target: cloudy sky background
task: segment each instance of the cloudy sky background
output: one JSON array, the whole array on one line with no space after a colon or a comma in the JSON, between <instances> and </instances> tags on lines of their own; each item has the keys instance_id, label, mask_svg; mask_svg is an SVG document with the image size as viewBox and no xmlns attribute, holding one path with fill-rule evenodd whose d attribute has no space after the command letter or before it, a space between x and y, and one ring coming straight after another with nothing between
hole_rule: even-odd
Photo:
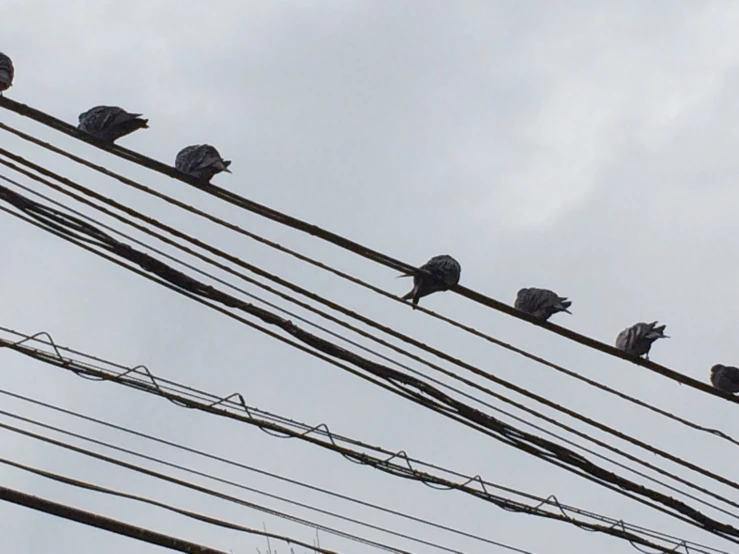
<instances>
[{"instance_id":1,"label":"cloudy sky background","mask_svg":"<svg viewBox=\"0 0 739 554\"><path fill-rule=\"evenodd\" d=\"M611 344L620 330L638 321L662 320L673 338L654 345L652 359L702 381L713 363L737 364L737 187L739 136L739 5L727 2L637 1L567 2L226 2L7 1L0 20L1 49L16 61L16 84L6 95L69 121L93 105L112 104L147 115L151 128L123 139L120 144L169 163L183 146L207 141L233 161L233 174L214 178L216 184L416 265L445 252L462 262L462 284L510 303L521 286L549 287L572 299L574 316L558 315L556 322ZM563 502L728 550L731 545L400 399L11 217L0 213L4 261L0 279L1 325L25 332L48 331L62 344L127 365L146 364L155 374L218 394L242 393L251 405L311 424L324 422L340 433L537 495L555 494ZM535 552L632 552L628 543L524 515L511 514L462 494L441 492L364 468L304 443L274 439L245 425L190 411L116 385L92 383L10 352L3 352L4 389L36 398ZM3 133L2 146L279 275L500 376L730 479L736 479L736 446L638 408L286 256ZM422 300L424 305L693 421L735 434L736 407L625 362L602 355L448 292ZM410 284L381 266L221 202L181 183L131 164L3 110L0 120L400 295ZM312 541L312 530L148 479L3 431L1 456L252 526ZM356 518L468 552L488 552L490 547L155 445L4 397L2 408ZM0 465L0 483L238 554L267 548L263 540L191 521L156 508L67 487ZM0 508L7 552L160 552L155 547L3 503ZM209 487L416 552L426 547L193 477ZM734 491L526 400L538 410L737 501ZM367 548L321 533L322 546L348 552L370 552ZM60 200L59 195L1 168L0 172ZM733 525L737 519L676 495ZM258 290L214 270L221 277L253 293ZM515 399L522 399L491 383L480 382Z\"/></svg>"}]
</instances>

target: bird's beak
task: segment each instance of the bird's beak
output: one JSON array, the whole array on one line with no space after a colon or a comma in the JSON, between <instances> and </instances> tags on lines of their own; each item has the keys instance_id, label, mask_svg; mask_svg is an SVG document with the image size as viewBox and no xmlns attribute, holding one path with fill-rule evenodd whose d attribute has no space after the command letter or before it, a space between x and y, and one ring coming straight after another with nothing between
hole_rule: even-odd
<instances>
[{"instance_id":1,"label":"bird's beak","mask_svg":"<svg viewBox=\"0 0 739 554\"><path fill-rule=\"evenodd\" d=\"M572 314L572 312L568 309L565 308L563 311L566 313L570 314L571 316Z\"/></svg>"},{"instance_id":2,"label":"bird's beak","mask_svg":"<svg viewBox=\"0 0 739 554\"><path fill-rule=\"evenodd\" d=\"M227 166L223 171L231 174L232 172Z\"/></svg>"}]
</instances>

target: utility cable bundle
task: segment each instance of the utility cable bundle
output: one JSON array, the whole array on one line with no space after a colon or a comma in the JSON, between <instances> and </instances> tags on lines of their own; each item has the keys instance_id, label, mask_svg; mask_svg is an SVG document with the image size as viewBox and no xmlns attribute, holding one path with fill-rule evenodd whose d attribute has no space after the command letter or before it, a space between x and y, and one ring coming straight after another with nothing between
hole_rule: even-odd
<instances>
[{"instance_id":1,"label":"utility cable bundle","mask_svg":"<svg viewBox=\"0 0 739 554\"><path fill-rule=\"evenodd\" d=\"M513 492L509 489L484 481L478 476L459 483L413 468L410 458L403 452L379 451L389 457L380 457L369 452L378 452L377 448L355 440L344 438L329 431L326 425L310 426L303 424L294 429L295 422L271 415L247 405L240 393L221 398L186 387L182 387L171 381L153 376L143 365L119 371L105 370L86 363L78 362L62 353L76 352L59 346L49 339L52 351L48 352L24 345L29 341L36 340L36 336L28 336L18 341L0 340L0 347L6 347L46 363L60 367L87 378L114 382L163 397L180 406L197 409L253 425L271 434L296 438L335 452L350 460L397 476L420 481L433 486L460 491L489 502L506 510L526 513L573 524L584 529L598 531L666 552L672 552L680 543L662 546L641 536L639 529L631 526L622 531L614 520L610 525L595 524L566 515L565 510L592 517L590 513L561 505L558 501L552 504L563 512L542 511L541 506L553 503L549 500L523 495L538 502L534 506L490 493L488 487L494 487ZM622 492L627 496L691 524L709 531L733 542L739 542L733 537L717 532L713 525L705 526L688 517L668 510L665 506L645 500L626 492ZM614 485L603 483L608 489L615 490ZM714 521L701 514L702 521ZM481 488L473 488L471 484L480 484ZM357 445L366 451L356 450ZM346 442L346 446L339 443Z\"/></svg>"},{"instance_id":2,"label":"utility cable bundle","mask_svg":"<svg viewBox=\"0 0 739 554\"><path fill-rule=\"evenodd\" d=\"M500 409L255 296L270 307L401 368L395 369L322 337L269 310L240 299L186 273L112 235L118 233L54 201L60 209L29 198L5 186L0 186L0 199L15 209L0 209L291 346L483 434L727 540L739 544L739 530L665 494L607 470L562 443L574 444L558 436L560 443L524 430L467 404L461 396L501 413ZM344 315L594 427L731 488L739 489L738 483L586 417L344 307L110 199L0 147L0 164L89 206L315 314L477 390L542 419L736 508L739 504L547 417L457 374L246 275L154 231L152 226ZM149 381L138 379L136 368L114 375L63 356L54 344L54 355L23 345L29 338L14 342L0 339L0 345L90 378L109 380L165 397L177 404L245 421L268 431L296 437L342 454L346 458L399 476L454 489L482 498L504 509L564 521L589 530L598 531L665 552L673 552L686 542L669 542L664 535L643 535L637 527L604 526L576 519L488 493L480 478L460 484L414 471L405 453L396 453L386 460L339 446L326 426L311 427L301 434L255 416L239 394L207 402L167 390L146 370ZM317 237L408 275L417 270L413 267L340 236L281 213L214 186L203 183L171 167L121 147L102 141L32 108L0 96L0 106L29 117L132 162L177 179L239 207ZM525 313L457 284L452 290L476 302L533 323L583 345L632 362L707 393L739 404L739 398L648 360L632 357L617 349ZM1 123L0 128L127 184L390 298L398 298L370 284L183 203ZM699 425L594 381L454 320L422 308L424 312L486 340L686 426L739 446L739 441L723 431ZM138 244L247 295L244 291L136 240ZM246 417L223 409L230 405L243 407ZM92 198L126 215L122 216L87 199ZM679 491L734 518L738 516ZM479 479L483 492L468 486ZM5 182L23 188L18 182L0 175ZM407 469L394 463L395 459L408 461ZM241 312L258 320L259 324L236 313ZM19 466L15 462L0 459L0 463Z\"/></svg>"}]
</instances>

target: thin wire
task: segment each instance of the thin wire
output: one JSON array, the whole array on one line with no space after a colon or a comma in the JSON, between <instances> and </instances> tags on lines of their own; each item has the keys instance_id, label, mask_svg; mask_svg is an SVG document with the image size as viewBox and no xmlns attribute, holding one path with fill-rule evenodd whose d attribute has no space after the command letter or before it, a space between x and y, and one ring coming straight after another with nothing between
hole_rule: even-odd
<instances>
[{"instance_id":1,"label":"thin wire","mask_svg":"<svg viewBox=\"0 0 739 554\"><path fill-rule=\"evenodd\" d=\"M141 527L136 526L95 513L84 511L71 506L55 502L5 487L0 486L0 500L21 506L50 515L55 516L137 540L188 554L229 554L224 551L215 549ZM266 532L255 532L263 536L272 537L290 543L291 539L287 537L277 536Z\"/></svg>"},{"instance_id":2,"label":"thin wire","mask_svg":"<svg viewBox=\"0 0 739 554\"><path fill-rule=\"evenodd\" d=\"M235 497L186 481L108 456L0 422L0 428L19 434L102 461L218 498L272 515L305 526L363 544L367 544L392 552L401 553L405 551L324 525L316 523ZM275 499L313 511L324 514L421 544L457 554L462 554L461 551L453 549L409 535L393 531L329 511L283 497L248 487L239 483L219 478L176 464L94 439L15 414L0 410L0 414L32 424L37 426L122 452L202 477ZM514 551L526 554L531 554L530 552L510 547Z\"/></svg>"},{"instance_id":3,"label":"thin wire","mask_svg":"<svg viewBox=\"0 0 739 554\"><path fill-rule=\"evenodd\" d=\"M739 542L725 534L732 535L736 532L733 527L719 522L708 517L683 503L617 476L609 472L605 472L590 462L577 456L568 459L568 463L557 460L563 453L569 456L565 448L558 446L546 447L550 452L541 452L530 446L523 444L519 441L511 441L509 436L508 439L503 441L522 449L548 462L563 468L626 496L641 502L688 523L699 527L733 542ZM310 351L298 343L285 339L266 329L240 318L221 308L219 311L232 317L236 317L239 321L258 329L300 349L313 354L329 362L355 374L367 380L372 381L370 378L332 359ZM463 424L489 435L497 440L504 440L494 435L489 429L477 427L477 424L439 409L423 400L406 392L398 391L392 391L411 399ZM129 268L136 272L167 287L206 305L211 305L192 293L183 291L166 281L161 281L145 272L133 268ZM669 511L657 505L652 504L619 488L626 485L633 491L642 493L688 516L688 518ZM125 267L129 267L112 257L91 248L78 240L71 238L63 233L52 228L46 230L100 255ZM585 471L568 466L567 463L574 464L579 468L585 464L607 480L604 481ZM604 530L598 526L589 525L591 529L598 529L610 534L614 534L615 530L611 529ZM559 519L556 515L548 513L544 514L537 512L537 515ZM636 537L628 539L632 542L645 543L642 539ZM516 436L527 436L531 439L535 438L519 431L515 431ZM612 485L608 482L614 479L618 482L619 486ZM537 442L541 444L547 443L541 439L536 438ZM524 508L525 513L531 513L529 508ZM550 454L555 454L556 458L550 458ZM24 217L7 211L12 214L25 219ZM161 394L161 390L156 390L156 394ZM504 505L505 510L511 505ZM566 516L564 521L571 521ZM472 413L482 415L479 411ZM24 205L32 206L32 204L20 204ZM35 221L34 225L41 225ZM576 525L582 526L583 522ZM180 398L177 402L183 402ZM515 508L518 512L521 508ZM345 452L345 457L349 455ZM8 192L3 193L7 196Z\"/></svg>"},{"instance_id":4,"label":"thin wire","mask_svg":"<svg viewBox=\"0 0 739 554\"><path fill-rule=\"evenodd\" d=\"M108 231L128 239L200 274L205 275L226 286L282 312L297 320L302 321L331 335L407 370L416 375L425 377L435 384L455 392L484 406L577 448L675 492L737 519L739 516L731 512L628 466L534 424L438 380L428 376L382 354L357 343L343 336L263 299L140 241L40 193L11 180L17 186L56 205L64 207L77 216L96 223ZM548 417L477 384L464 379L419 358L423 363L487 393L526 412L622 456L630 460L690 487L709 494L715 498L738 507L736 503L728 502L724 496L712 493L686 480L630 454ZM157 238L202 258L237 275L242 275L214 261L132 222L129 222L120 216L94 204L85 198L81 201L148 233ZM388 344L368 333L365 335L384 344ZM59 189L76 199L78 195ZM289 300L293 300L291 296L279 294ZM347 324L348 328L365 333ZM398 348L401 353L416 357ZM6 177L0 175L0 179L8 181ZM53 188L57 189L56 185L48 184ZM306 305L309 310L313 307Z\"/></svg>"},{"instance_id":5,"label":"thin wire","mask_svg":"<svg viewBox=\"0 0 739 554\"><path fill-rule=\"evenodd\" d=\"M245 324L345 370L488 436L604 486L608 483L658 502L688 517L713 533L739 536L739 529L712 519L684 503L603 469L567 448L532 434L521 431L444 394L425 382L359 356L299 328L290 321L239 300L175 270L160 261L116 241L96 228L65 214L57 214L54 210L29 200L3 187L2 198L45 223L46 230L79 245L81 240L94 244L101 243L113 253L132 261L161 278L160 285L169 282L171 289L192 298L203 296L254 315L266 323L277 326L302 342L316 349L312 350L263 327L241 319ZM731 481L666 453L662 455L735 488L739 487ZM349 362L376 377L387 381L397 388L389 387L362 373L336 361L333 357ZM69 227L90 237L84 238L72 237ZM147 272L140 272L149 279L153 278ZM93 249L99 256L104 254Z\"/></svg>"},{"instance_id":6,"label":"thin wire","mask_svg":"<svg viewBox=\"0 0 739 554\"><path fill-rule=\"evenodd\" d=\"M52 480L65 484L92 491L128 499L162 508L189 518L220 527L250 534L267 535L273 538L280 538L279 535L266 534L260 531L195 512L172 506L168 504L144 497L123 492L75 479L36 468L0 457L0 463ZM325 554L337 554L336 551L329 550L294 539L290 539L286 541ZM402 550L391 549L390 551L399 553L410 554ZM370 540L366 545L373 546Z\"/></svg>"},{"instance_id":7,"label":"thin wire","mask_svg":"<svg viewBox=\"0 0 739 554\"><path fill-rule=\"evenodd\" d=\"M74 127L43 112L0 96L0 106L32 119L123 158L191 185L200 190L261 216L325 240L352 252L405 274L412 274L416 268L336 234L254 202L211 184L205 185L172 167L117 145L110 145L83 134ZM460 285L456 285L451 290L473 301L541 327L583 345L618 358L626 360L674 380L715 396L739 403L739 399L709 385L649 360L629 355L612 346L555 324L537 319L506 304ZM19 136L58 153L65 154L49 144L14 130L8 126L0 124L5 129ZM444 321L479 336L485 336L471 328L441 316ZM320 264L313 264L359 284L359 280ZM437 317L432 311L421 308L421 312ZM97 169L94 165L88 162L86 166ZM105 170L106 174L114 176L113 172ZM137 184L140 190L148 188ZM381 294L386 295L381 289L377 289ZM387 295L399 301L397 297ZM497 338L492 341L498 344Z\"/></svg>"},{"instance_id":8,"label":"thin wire","mask_svg":"<svg viewBox=\"0 0 739 554\"><path fill-rule=\"evenodd\" d=\"M154 237L163 242L199 258L252 284L279 296L370 339L480 390L491 391L456 375L326 313L276 290L231 268L132 221L4 160L0 159L0 163L34 180ZM345 314L414 345L413 340L370 319L362 316L258 268L143 214L94 192L87 188L13 154L12 159L25 164L60 182L132 216L245 268ZM704 427L602 384L559 365L502 342L494 339L495 343L541 364L654 412L692 428L721 438L739 446L739 441L717 429ZM62 204L5 177L0 176L3 179L58 205ZM176 258L146 245L140 241L136 242L180 263ZM65 206L64 207L82 217L95 220ZM474 373L488 377L486 373L479 369ZM8 154L5 150L0 149L0 153ZM229 284L220 281L230 287L236 288ZM0 128L7 127L0 123ZM333 332L325 331L335 336ZM200 273L208 274L196 269Z\"/></svg>"},{"instance_id":9,"label":"thin wire","mask_svg":"<svg viewBox=\"0 0 739 554\"><path fill-rule=\"evenodd\" d=\"M700 488L695 485L691 484L688 481L688 484L694 488L701 490L714 497L725 501L725 499L721 496L714 494L716 493L711 493ZM372 381L370 378L370 381L383 387L394 392L398 393L398 391L392 389L388 389L388 387L384 386L376 381ZM572 417L576 417L579 419L583 420L590 421L588 418L584 418L579 414L574 413L576 414ZM698 471L702 473L706 472L700 468L698 468L692 464L688 464L689 467L693 468L697 468L696 471ZM366 378L366 376L357 373L353 371L351 372L363 378ZM564 411L569 414L571 411L567 410L563 408L559 407L561 411ZM618 432L612 430L608 432L611 432L613 435L614 431L617 435L618 436L623 435ZM624 440L630 440L628 441L633 442L636 440L629 437ZM417 401L420 399L410 397L411 400ZM306 351L311 353L315 355L314 351L307 350ZM687 463L685 462L679 462L677 463L682 463L683 466ZM480 429L475 426L472 427L480 431ZM637 444L645 444L638 441L636 441ZM671 455L667 455L668 458L672 460ZM659 471L663 473L665 473L663 470L656 469ZM347 368L344 366L338 366L345 369ZM445 413L446 416L449 417L449 413ZM526 394L528 395L532 394L527 392L526 390ZM647 449L652 449L651 447L647 446ZM63 237L68 239L70 238L68 237ZM287 342L291 345L293 343ZM465 422L462 420L460 420L460 422ZM677 478L677 480L682 480L679 478ZM271 335L277 337L279 336L273 335ZM280 338L280 340L285 340L281 338ZM326 359L322 357L321 357L321 359ZM555 404L554 404L554 406L559 406ZM428 405L427 405L427 407L432 407ZM289 325L292 326L291 322ZM508 444L514 444L512 443L508 442L510 443ZM631 468L628 469L631 471ZM128 267L126 266L124 265L124 267ZM230 306L230 302L229 300L229 304ZM608 428L606 427L606 429L610 429ZM671 475L667 473L666 473L668 475ZM402 392L401 395L403 395ZM156 262L159 263L161 262ZM178 289L173 289L176 290ZM534 452L529 452L532 453ZM728 513L730 512L725 512Z\"/></svg>"},{"instance_id":10,"label":"thin wire","mask_svg":"<svg viewBox=\"0 0 739 554\"><path fill-rule=\"evenodd\" d=\"M202 270L98 221L53 199L0 174L0 178L15 185L24 190L58 206L63 207L77 216L93 222L113 233L126 238L177 263L284 313L295 319L302 321L331 335L394 364L412 373L426 378L438 385L450 390L539 431L557 438L574 447L582 450L694 500L738 519L737 515L625 465L514 415L458 389L415 370L406 365L358 343L248 292ZM324 314L350 329L390 347L439 371L550 423L652 470L667 476L683 484L737 507L739 504L728 502L724 496L713 493L639 458L572 428L501 395L474 382L470 381L405 351L329 315ZM42 179L37 179L54 189L97 209L166 243L177 247L206 261L259 286L264 285L215 261L110 211ZM273 291L283 297L320 314L324 313L287 295ZM717 431L711 431L701 428L707 431L722 434ZM729 436L724 437L734 442ZM274 290L265 286L266 290ZM25 175L25 170L19 170Z\"/></svg>"},{"instance_id":11,"label":"thin wire","mask_svg":"<svg viewBox=\"0 0 739 554\"><path fill-rule=\"evenodd\" d=\"M261 474L311 490L348 501L383 512L468 538L520 552L524 551L498 542L437 523L400 512L332 491L278 475L237 462L136 431L122 427L94 418L5 391L0 390L0 393L89 421L181 450L237 467ZM63 434L77 438L191 473L276 499L344 519L358 524L385 531L387 530L375 526L294 501L237 483L200 472L154 457L143 454L68 431L14 414L1 412L8 416L50 429ZM401 534L397 535L408 538Z\"/></svg>"},{"instance_id":12,"label":"thin wire","mask_svg":"<svg viewBox=\"0 0 739 554\"><path fill-rule=\"evenodd\" d=\"M1 394L80 419L91 422L128 434L235 467L263 475L284 482L347 501L382 512L474 540L520 552L524 551L495 541L435 522L391 509L386 507L293 479L222 457L132 429L124 427L35 399L29 398L19 394L0 389ZM168 462L131 451L124 448L109 444L36 422L32 422L52 429L61 433L73 436L123 452L131 454L176 468L182 469L182 467ZM283 500L282 498L208 475L191 470L187 470L199 475L214 479L226 483ZM20 416L8 414L12 417L19 418Z\"/></svg>"},{"instance_id":13,"label":"thin wire","mask_svg":"<svg viewBox=\"0 0 739 554\"><path fill-rule=\"evenodd\" d=\"M256 409L247 407L241 395L233 395L215 400L207 403L190 401L186 396L163 391L158 382L163 380L156 378L142 365L122 373L110 375L101 370L86 370L76 362L59 356L58 351L61 347L54 346L56 354L46 359L39 359L79 374L86 373L102 380L109 380L166 398L179 406L194 408L254 425L274 436L297 438L336 452L348 459L402 477L414 479L444 490L456 489L488 501L502 508L569 522L587 530L596 530L655 548L660 546L627 533L625 537L615 525L619 525L625 534L626 524L619 520L614 520L589 512L561 504L554 496L544 499L484 481L479 476L469 477L461 484L431 475L427 472L419 473L411 466L412 459L403 451L395 453L367 445L368 449L390 454L389 458L383 460L339 446L336 440L359 444L364 444L331 433L325 424L309 427L303 423L301 431L293 431L286 427L255 418ZM534 508L488 493L486 486L490 486L539 501ZM607 528L573 519L566 510L611 524ZM617 489L612 489L693 525L699 526L693 521L671 513L658 506L653 506L642 499L632 496ZM146 381L135 381L129 384L129 374L136 374L139 368L145 370ZM562 516L539 510L540 506L554 504L562 512ZM215 407L233 405L244 409L245 416ZM18 343L37 339L30 337L16 343L5 344L23 353L29 354ZM313 438L311 434L326 435L329 439L329 443ZM675 541L674 537L660 533L658 539ZM481 484L482 490L470 489L469 483ZM396 458L404 461L407 467L391 463ZM627 526L644 532L646 528L630 525ZM240 404L234 404L231 398L239 398ZM437 467L423 462L419 462L427 467ZM446 470L450 474L461 475L457 473ZM685 542L678 538L679 545ZM665 553L673 551L664 549Z\"/></svg>"},{"instance_id":14,"label":"thin wire","mask_svg":"<svg viewBox=\"0 0 739 554\"><path fill-rule=\"evenodd\" d=\"M475 535L428 520L417 517L356 498L257 468L229 459L135 430L129 427L125 427L103 420L38 400L5 390L0 389L0 394L86 421L98 424L111 429L177 449L192 454L265 476L294 485L370 508L465 537L499 546L505 546L489 539ZM694 546L712 550L709 546L690 542ZM126 452L130 451L110 444L110 448ZM97 443L105 444L90 438L80 437L86 440ZM458 477L465 477L461 474L454 473ZM58 431L67 435L67 431Z\"/></svg>"}]
</instances>

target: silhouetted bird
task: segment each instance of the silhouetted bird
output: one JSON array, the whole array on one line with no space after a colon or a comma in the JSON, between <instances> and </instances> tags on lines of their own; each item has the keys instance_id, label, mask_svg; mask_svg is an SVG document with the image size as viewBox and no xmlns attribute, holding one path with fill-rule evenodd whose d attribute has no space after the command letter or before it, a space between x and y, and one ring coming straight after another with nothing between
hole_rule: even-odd
<instances>
[{"instance_id":1,"label":"silhouetted bird","mask_svg":"<svg viewBox=\"0 0 739 554\"><path fill-rule=\"evenodd\" d=\"M189 146L183 149L177 154L175 162L175 168L196 178L209 182L215 174L224 171L230 173L232 172L228 169L232 161L222 159L217 149L210 145L205 144Z\"/></svg>"},{"instance_id":2,"label":"silhouetted bird","mask_svg":"<svg viewBox=\"0 0 739 554\"><path fill-rule=\"evenodd\" d=\"M455 259L448 255L439 255L431 258L429 261L413 272L414 285L412 290L402 297L403 301L412 298L412 304L414 310L420 299L435 292L448 290L458 283L461 275L461 266ZM404 274L398 277L407 277L412 276Z\"/></svg>"},{"instance_id":3,"label":"silhouetted bird","mask_svg":"<svg viewBox=\"0 0 739 554\"><path fill-rule=\"evenodd\" d=\"M142 128L148 128L148 119L142 119L140 114L129 113L119 107L113 106L96 106L80 114L78 128L83 131L100 139L109 143L113 143L120 138Z\"/></svg>"},{"instance_id":4,"label":"silhouetted bird","mask_svg":"<svg viewBox=\"0 0 739 554\"><path fill-rule=\"evenodd\" d=\"M720 364L716 364L711 369L711 373L710 380L714 387L722 391L734 394L739 393L739 368Z\"/></svg>"},{"instance_id":5,"label":"silhouetted bird","mask_svg":"<svg viewBox=\"0 0 739 554\"><path fill-rule=\"evenodd\" d=\"M523 288L518 291L514 306L517 309L540 319L547 320L553 315L559 312L565 312L571 314L568 308L571 306L572 302L565 297L561 297L552 291L547 289L533 288Z\"/></svg>"},{"instance_id":6,"label":"silhouetted bird","mask_svg":"<svg viewBox=\"0 0 739 554\"><path fill-rule=\"evenodd\" d=\"M625 352L639 357L643 355L649 360L648 354L653 342L661 338L670 338L664 334L665 325L657 326L657 321L650 323L640 322L620 332L616 340L616 348Z\"/></svg>"},{"instance_id":7,"label":"silhouetted bird","mask_svg":"<svg viewBox=\"0 0 739 554\"><path fill-rule=\"evenodd\" d=\"M0 52L0 96L2 92L8 89L12 86L14 77L14 68L11 58Z\"/></svg>"}]
</instances>

